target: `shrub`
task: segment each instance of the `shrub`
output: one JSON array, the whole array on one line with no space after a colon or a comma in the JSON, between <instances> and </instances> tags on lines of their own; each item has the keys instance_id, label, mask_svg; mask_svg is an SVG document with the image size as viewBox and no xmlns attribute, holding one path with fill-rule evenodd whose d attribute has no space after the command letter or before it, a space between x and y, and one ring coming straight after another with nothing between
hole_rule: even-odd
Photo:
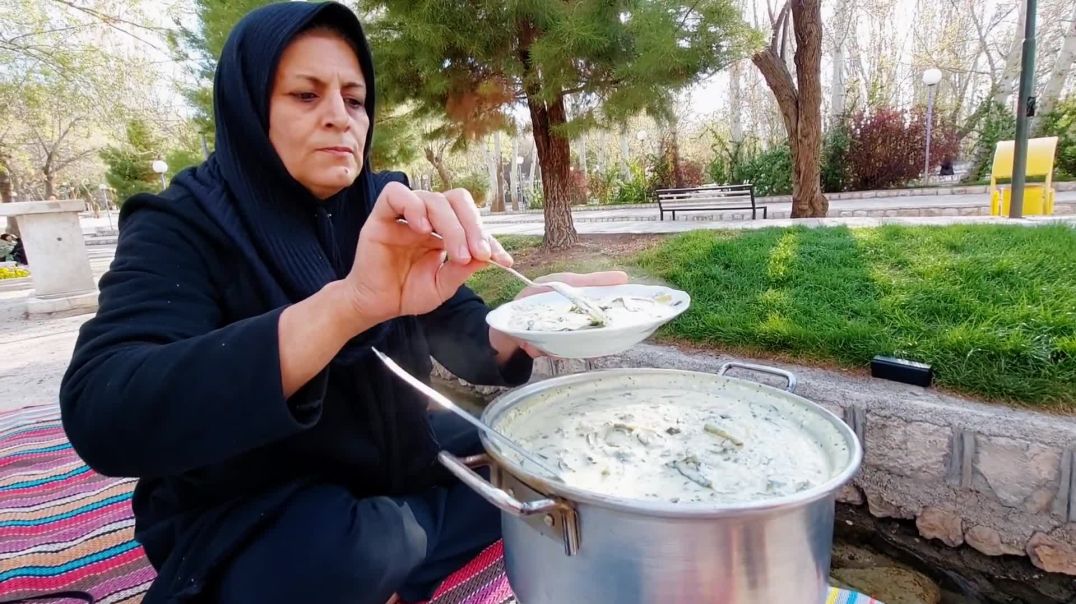
<instances>
[{"instance_id":1,"label":"shrub","mask_svg":"<svg viewBox=\"0 0 1076 604\"><path fill-rule=\"evenodd\" d=\"M988 177L992 169L992 165L997 143L1002 140L1012 140L1015 135L1015 116L1013 112L1004 106L989 99L983 102L987 105L978 109L982 113L976 133L976 141L972 154L972 165L966 178L967 181L976 182Z\"/></svg>"},{"instance_id":2,"label":"shrub","mask_svg":"<svg viewBox=\"0 0 1076 604\"><path fill-rule=\"evenodd\" d=\"M1058 136L1058 148L1055 161L1055 178L1076 178L1076 95L1059 103L1052 112L1043 116L1040 131L1042 136Z\"/></svg>"},{"instance_id":3,"label":"shrub","mask_svg":"<svg viewBox=\"0 0 1076 604\"><path fill-rule=\"evenodd\" d=\"M851 173L848 153L851 142L851 131L847 121L843 120L832 127L826 134L823 144L823 153L821 171L822 188L825 193L846 191L851 184Z\"/></svg>"},{"instance_id":4,"label":"shrub","mask_svg":"<svg viewBox=\"0 0 1076 604\"><path fill-rule=\"evenodd\" d=\"M880 106L868 112L860 112L854 116L850 125L850 138L846 158L849 174L849 185L854 190L884 189L903 185L921 176L924 160L924 147L926 124L925 112L921 108L910 112ZM938 123L935 115L931 144L931 169L945 160L954 160L959 150L958 134L952 126Z\"/></svg>"},{"instance_id":5,"label":"shrub","mask_svg":"<svg viewBox=\"0 0 1076 604\"><path fill-rule=\"evenodd\" d=\"M781 195L792 194L792 177L793 171L790 148L783 144L772 147L749 158L736 168L732 176L732 183L751 183L755 185L755 195L760 196Z\"/></svg>"},{"instance_id":6,"label":"shrub","mask_svg":"<svg viewBox=\"0 0 1076 604\"><path fill-rule=\"evenodd\" d=\"M488 178L478 173L471 173L459 179L454 183L456 187L463 188L470 192L475 202L475 205L480 208L486 206L488 199Z\"/></svg>"}]
</instances>

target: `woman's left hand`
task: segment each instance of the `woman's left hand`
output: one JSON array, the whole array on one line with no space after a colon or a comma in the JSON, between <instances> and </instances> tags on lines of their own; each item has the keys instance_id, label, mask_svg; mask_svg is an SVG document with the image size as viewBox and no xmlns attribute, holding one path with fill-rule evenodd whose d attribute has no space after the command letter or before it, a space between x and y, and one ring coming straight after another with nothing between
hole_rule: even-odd
<instances>
[{"instance_id":1,"label":"woman's left hand","mask_svg":"<svg viewBox=\"0 0 1076 604\"><path fill-rule=\"evenodd\" d=\"M537 284L553 281L559 281L575 287L606 286L621 285L628 282L628 275L622 271L604 271L584 274L574 273L553 273L533 280ZM490 333L490 342L498 352L498 357L503 360L510 358L517 348L521 348L533 358L547 356L544 352L524 342L519 341L503 333L491 328ZM515 300L550 291L550 287L526 287L516 296Z\"/></svg>"}]
</instances>

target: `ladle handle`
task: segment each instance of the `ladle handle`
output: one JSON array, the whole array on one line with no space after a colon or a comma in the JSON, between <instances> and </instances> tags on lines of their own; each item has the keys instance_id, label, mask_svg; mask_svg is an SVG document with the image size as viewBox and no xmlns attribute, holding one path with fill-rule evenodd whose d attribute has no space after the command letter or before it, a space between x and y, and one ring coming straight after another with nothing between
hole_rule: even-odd
<instances>
[{"instance_id":1,"label":"ladle handle","mask_svg":"<svg viewBox=\"0 0 1076 604\"><path fill-rule=\"evenodd\" d=\"M498 488L493 485L471 468L489 466L493 463L487 455L478 455L461 459L446 451L438 453L438 459L443 466L459 480L497 508L514 516L523 517L552 512L556 510L559 504L551 499L542 499L525 503L520 501L506 491Z\"/></svg>"},{"instance_id":2,"label":"ladle handle","mask_svg":"<svg viewBox=\"0 0 1076 604\"><path fill-rule=\"evenodd\" d=\"M797 377L792 373L778 368L762 365L752 364L737 362L729 362L722 365L717 374L723 377L730 369L737 368L764 373L784 378L787 382L785 390L789 392L794 392L798 383Z\"/></svg>"},{"instance_id":3,"label":"ladle handle","mask_svg":"<svg viewBox=\"0 0 1076 604\"><path fill-rule=\"evenodd\" d=\"M560 481L559 474L551 469L513 441L496 430L488 426L454 403L448 398L413 376L376 348L371 348L374 353L388 369L411 386L441 406L457 415L488 436L511 449L521 456L525 461L537 467L550 477Z\"/></svg>"}]
</instances>

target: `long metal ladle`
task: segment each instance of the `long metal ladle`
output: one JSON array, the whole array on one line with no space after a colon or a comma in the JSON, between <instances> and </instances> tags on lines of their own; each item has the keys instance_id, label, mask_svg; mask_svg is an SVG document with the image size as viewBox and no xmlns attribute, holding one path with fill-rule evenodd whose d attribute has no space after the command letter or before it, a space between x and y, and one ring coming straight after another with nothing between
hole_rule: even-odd
<instances>
[{"instance_id":1,"label":"long metal ladle","mask_svg":"<svg viewBox=\"0 0 1076 604\"><path fill-rule=\"evenodd\" d=\"M541 462L512 440L479 420L446 397L413 376L397 364L389 357L377 349L373 348L375 355L394 373L414 388L446 409L454 413L487 435L513 450L525 460L534 465L554 479L563 482L558 473Z\"/></svg>"}]
</instances>

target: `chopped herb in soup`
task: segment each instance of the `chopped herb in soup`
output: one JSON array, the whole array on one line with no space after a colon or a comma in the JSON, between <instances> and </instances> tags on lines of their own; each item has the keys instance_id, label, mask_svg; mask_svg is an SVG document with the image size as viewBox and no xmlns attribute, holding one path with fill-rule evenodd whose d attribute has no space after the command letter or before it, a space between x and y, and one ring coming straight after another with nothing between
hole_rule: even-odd
<instances>
[{"instance_id":1,"label":"chopped herb in soup","mask_svg":"<svg viewBox=\"0 0 1076 604\"><path fill-rule=\"evenodd\" d=\"M513 438L526 449L556 464L566 485L619 497L691 503L735 503L785 496L819 485L831 476L830 458L816 439L796 420L770 405L723 398L696 391L667 391L645 390L606 396L595 396L567 405L536 405L508 427Z\"/></svg>"},{"instance_id":2,"label":"chopped herb in soup","mask_svg":"<svg viewBox=\"0 0 1076 604\"><path fill-rule=\"evenodd\" d=\"M674 305L673 298L666 293L651 297L625 296L592 299L604 312L609 320L607 325L600 325L583 310L573 305L566 309L563 304L536 303L525 302L518 305L509 321L509 326L514 329L529 331L572 331L600 327L618 327L641 323L648 323L654 320L671 316L679 309Z\"/></svg>"}]
</instances>

